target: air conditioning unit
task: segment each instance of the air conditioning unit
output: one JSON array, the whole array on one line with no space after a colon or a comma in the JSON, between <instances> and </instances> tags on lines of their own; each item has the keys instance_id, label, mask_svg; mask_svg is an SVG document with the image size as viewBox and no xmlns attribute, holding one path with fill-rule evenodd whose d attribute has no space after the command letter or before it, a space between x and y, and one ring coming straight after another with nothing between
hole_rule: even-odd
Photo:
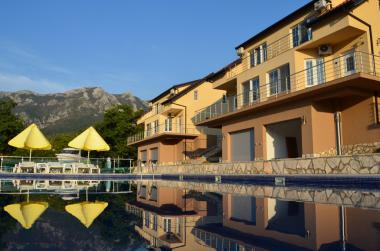
<instances>
[{"instance_id":1,"label":"air conditioning unit","mask_svg":"<svg viewBox=\"0 0 380 251\"><path fill-rule=\"evenodd\" d=\"M239 47L236 51L237 55L239 56L243 56L244 52L244 48L243 47Z\"/></svg>"},{"instance_id":2,"label":"air conditioning unit","mask_svg":"<svg viewBox=\"0 0 380 251\"><path fill-rule=\"evenodd\" d=\"M327 44L319 46L318 51L319 55L331 55L332 53L332 46Z\"/></svg>"},{"instance_id":3,"label":"air conditioning unit","mask_svg":"<svg viewBox=\"0 0 380 251\"><path fill-rule=\"evenodd\" d=\"M331 1L329 0L320 0L314 3L314 10L316 11L320 11L328 8L331 3Z\"/></svg>"}]
</instances>

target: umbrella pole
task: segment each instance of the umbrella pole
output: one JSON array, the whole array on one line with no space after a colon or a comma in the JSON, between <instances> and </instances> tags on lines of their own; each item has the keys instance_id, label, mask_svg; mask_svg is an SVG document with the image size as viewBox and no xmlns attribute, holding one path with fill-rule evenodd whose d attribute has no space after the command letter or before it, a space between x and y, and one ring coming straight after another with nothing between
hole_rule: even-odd
<instances>
[{"instance_id":1,"label":"umbrella pole","mask_svg":"<svg viewBox=\"0 0 380 251\"><path fill-rule=\"evenodd\" d=\"M88 157L87 164L91 163L90 162L90 151L88 151Z\"/></svg>"},{"instance_id":2,"label":"umbrella pole","mask_svg":"<svg viewBox=\"0 0 380 251\"><path fill-rule=\"evenodd\" d=\"M30 149L29 160L30 163L31 161L32 149Z\"/></svg>"}]
</instances>

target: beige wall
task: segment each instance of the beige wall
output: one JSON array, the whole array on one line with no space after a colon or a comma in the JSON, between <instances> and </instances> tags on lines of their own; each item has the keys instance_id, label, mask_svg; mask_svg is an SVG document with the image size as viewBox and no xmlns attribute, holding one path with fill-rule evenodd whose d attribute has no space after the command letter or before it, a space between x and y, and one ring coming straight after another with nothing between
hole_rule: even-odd
<instances>
[{"instance_id":1,"label":"beige wall","mask_svg":"<svg viewBox=\"0 0 380 251\"><path fill-rule=\"evenodd\" d=\"M365 210L357 208L345 208L346 222L346 229L347 241L352 244L356 247L363 250L374 251L378 250L380 243L380 236L378 228L375 227L380 225L380 212L376 210Z\"/></svg>"},{"instance_id":2,"label":"beige wall","mask_svg":"<svg viewBox=\"0 0 380 251\"><path fill-rule=\"evenodd\" d=\"M342 140L344 145L349 145L361 143L377 142L380 141L380 126L376 126L374 123L374 97L356 97L345 100L342 106L344 109L342 112L342 126L343 138Z\"/></svg>"}]
</instances>

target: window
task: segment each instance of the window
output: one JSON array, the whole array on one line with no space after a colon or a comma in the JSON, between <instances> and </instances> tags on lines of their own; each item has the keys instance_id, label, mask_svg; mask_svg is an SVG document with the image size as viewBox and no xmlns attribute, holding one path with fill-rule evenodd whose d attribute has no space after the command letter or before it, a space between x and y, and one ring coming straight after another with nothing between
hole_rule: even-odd
<instances>
[{"instance_id":1,"label":"window","mask_svg":"<svg viewBox=\"0 0 380 251\"><path fill-rule=\"evenodd\" d=\"M141 186L139 190L139 197L142 198L146 198L146 186Z\"/></svg>"},{"instance_id":2,"label":"window","mask_svg":"<svg viewBox=\"0 0 380 251\"><path fill-rule=\"evenodd\" d=\"M157 231L158 229L158 218L156 214L154 215L153 216L153 230Z\"/></svg>"},{"instance_id":3,"label":"window","mask_svg":"<svg viewBox=\"0 0 380 251\"><path fill-rule=\"evenodd\" d=\"M145 164L147 161L147 152L148 151L144 150L140 152L141 156L140 154L141 160L142 165L146 165Z\"/></svg>"},{"instance_id":4,"label":"window","mask_svg":"<svg viewBox=\"0 0 380 251\"><path fill-rule=\"evenodd\" d=\"M194 93L194 100L198 100L198 90L195 90Z\"/></svg>"},{"instance_id":5,"label":"window","mask_svg":"<svg viewBox=\"0 0 380 251\"><path fill-rule=\"evenodd\" d=\"M290 73L289 64L286 64L268 73L269 89L270 96L271 95L275 95L280 93L289 91L290 89Z\"/></svg>"},{"instance_id":6,"label":"window","mask_svg":"<svg viewBox=\"0 0 380 251\"><path fill-rule=\"evenodd\" d=\"M325 73L324 62L322 58L318 58L320 59L309 59L305 60L306 78L306 86L312 86L318 84L324 83L325 81Z\"/></svg>"},{"instance_id":7,"label":"window","mask_svg":"<svg viewBox=\"0 0 380 251\"><path fill-rule=\"evenodd\" d=\"M150 160L153 165L154 165L158 163L158 148L151 148L150 151Z\"/></svg>"},{"instance_id":8,"label":"window","mask_svg":"<svg viewBox=\"0 0 380 251\"><path fill-rule=\"evenodd\" d=\"M164 219L164 232L171 232L171 219Z\"/></svg>"},{"instance_id":9,"label":"window","mask_svg":"<svg viewBox=\"0 0 380 251\"><path fill-rule=\"evenodd\" d=\"M151 123L148 123L146 126L146 135L147 137L151 136Z\"/></svg>"},{"instance_id":10,"label":"window","mask_svg":"<svg viewBox=\"0 0 380 251\"><path fill-rule=\"evenodd\" d=\"M170 117L166 119L165 120L165 131L167 132L171 132L172 130L172 118Z\"/></svg>"},{"instance_id":11,"label":"window","mask_svg":"<svg viewBox=\"0 0 380 251\"><path fill-rule=\"evenodd\" d=\"M303 43L308 41L312 39L312 32L311 28L306 27L305 23L301 23L292 28L292 37L293 47L296 47Z\"/></svg>"},{"instance_id":12,"label":"window","mask_svg":"<svg viewBox=\"0 0 380 251\"><path fill-rule=\"evenodd\" d=\"M350 52L344 55L344 60L345 70L344 75L347 76L352 74L356 72L355 54L353 51Z\"/></svg>"},{"instance_id":13,"label":"window","mask_svg":"<svg viewBox=\"0 0 380 251\"><path fill-rule=\"evenodd\" d=\"M263 43L263 44L251 50L250 55L250 63L251 67L253 67L262 63L266 61L267 59L267 47L266 43Z\"/></svg>"},{"instance_id":14,"label":"window","mask_svg":"<svg viewBox=\"0 0 380 251\"><path fill-rule=\"evenodd\" d=\"M257 77L255 78L250 80L243 83L243 105L246 105L254 102L258 100L259 100L259 77Z\"/></svg>"},{"instance_id":15,"label":"window","mask_svg":"<svg viewBox=\"0 0 380 251\"><path fill-rule=\"evenodd\" d=\"M159 131L159 121L157 120L156 119L153 123L154 129L153 127L154 133L155 134L157 134Z\"/></svg>"},{"instance_id":16,"label":"window","mask_svg":"<svg viewBox=\"0 0 380 251\"><path fill-rule=\"evenodd\" d=\"M154 105L154 114L158 114L159 112L159 104L158 103Z\"/></svg>"},{"instance_id":17,"label":"window","mask_svg":"<svg viewBox=\"0 0 380 251\"><path fill-rule=\"evenodd\" d=\"M148 229L150 226L150 216L149 212L145 211L145 225Z\"/></svg>"}]
</instances>

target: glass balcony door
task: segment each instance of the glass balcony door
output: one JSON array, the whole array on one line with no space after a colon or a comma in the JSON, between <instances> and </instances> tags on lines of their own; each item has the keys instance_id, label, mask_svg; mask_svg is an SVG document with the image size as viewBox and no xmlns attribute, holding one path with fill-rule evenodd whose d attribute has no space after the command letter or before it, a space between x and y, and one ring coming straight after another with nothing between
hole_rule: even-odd
<instances>
[{"instance_id":1,"label":"glass balcony door","mask_svg":"<svg viewBox=\"0 0 380 251\"><path fill-rule=\"evenodd\" d=\"M172 118L170 117L166 119L165 120L165 132L172 132Z\"/></svg>"},{"instance_id":2,"label":"glass balcony door","mask_svg":"<svg viewBox=\"0 0 380 251\"><path fill-rule=\"evenodd\" d=\"M259 78L257 77L255 78L250 80L244 83L243 84L243 105L245 105L253 103L259 100Z\"/></svg>"},{"instance_id":3,"label":"glass balcony door","mask_svg":"<svg viewBox=\"0 0 380 251\"><path fill-rule=\"evenodd\" d=\"M355 73L356 71L356 66L355 53L352 51L344 55L343 59L344 61L344 76L347 76Z\"/></svg>"},{"instance_id":4,"label":"glass balcony door","mask_svg":"<svg viewBox=\"0 0 380 251\"><path fill-rule=\"evenodd\" d=\"M323 58L320 58L316 59L309 59L305 60L306 86L312 86L326 82L325 81L325 71L324 62Z\"/></svg>"},{"instance_id":5,"label":"glass balcony door","mask_svg":"<svg viewBox=\"0 0 380 251\"><path fill-rule=\"evenodd\" d=\"M286 64L268 73L269 87L269 92L271 96L279 94L284 92L288 92L290 89L290 71L289 64Z\"/></svg>"}]
</instances>

